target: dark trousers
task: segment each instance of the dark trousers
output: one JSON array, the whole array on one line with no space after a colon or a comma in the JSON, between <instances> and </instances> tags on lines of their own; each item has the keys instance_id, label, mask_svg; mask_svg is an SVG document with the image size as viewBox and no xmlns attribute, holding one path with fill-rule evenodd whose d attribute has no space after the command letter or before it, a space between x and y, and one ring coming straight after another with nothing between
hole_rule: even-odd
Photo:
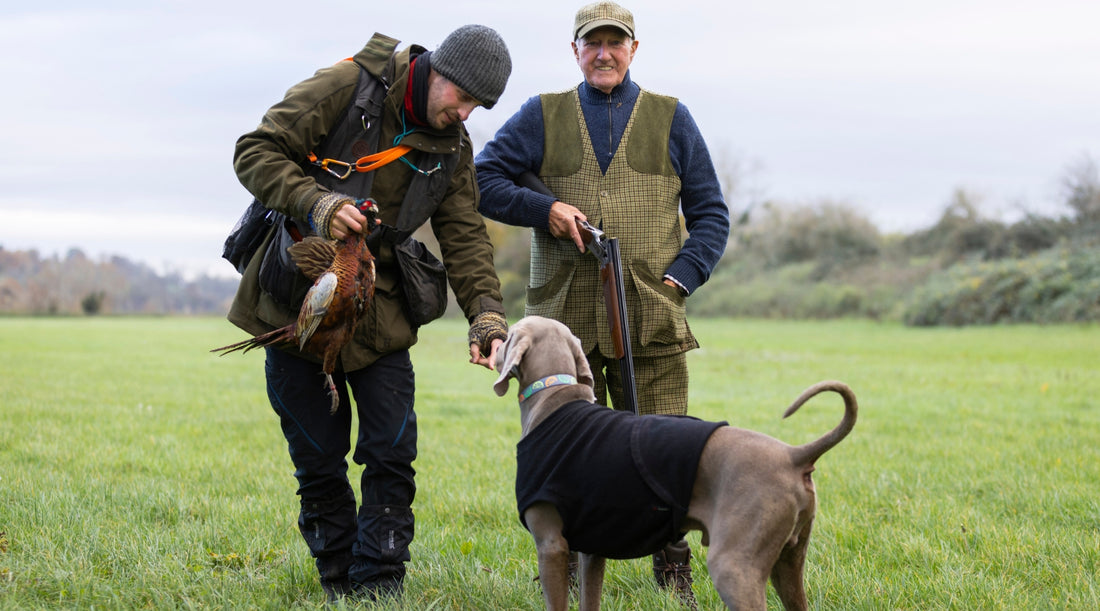
<instances>
[{"instance_id":1,"label":"dark trousers","mask_svg":"<svg viewBox=\"0 0 1100 611\"><path fill-rule=\"evenodd\" d=\"M334 415L329 412L331 403L320 365L278 349L267 348L266 370L268 397L279 418L295 470L301 504L298 526L313 556L325 590L339 593L356 588L400 588L414 532L414 521L411 506L415 493L413 461L417 453L417 430L414 406L414 374L408 350L388 354L366 368L350 372L337 371L332 375L340 396L340 407ZM347 476L347 455L351 447L352 409L348 389L354 398L358 425L353 460L364 467L360 482L362 503L357 512L354 494Z\"/></svg>"}]
</instances>

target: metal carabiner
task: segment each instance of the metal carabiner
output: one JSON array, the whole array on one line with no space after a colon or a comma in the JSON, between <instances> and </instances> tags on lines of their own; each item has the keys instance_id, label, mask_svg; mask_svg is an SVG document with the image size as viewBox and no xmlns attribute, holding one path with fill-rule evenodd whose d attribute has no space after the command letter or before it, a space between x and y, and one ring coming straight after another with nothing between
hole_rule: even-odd
<instances>
[{"instance_id":1,"label":"metal carabiner","mask_svg":"<svg viewBox=\"0 0 1100 611\"><path fill-rule=\"evenodd\" d=\"M340 180L345 180L355 169L353 165L349 163L332 159L324 159L317 164L326 171ZM344 170L343 174L331 168L330 165L342 166Z\"/></svg>"}]
</instances>

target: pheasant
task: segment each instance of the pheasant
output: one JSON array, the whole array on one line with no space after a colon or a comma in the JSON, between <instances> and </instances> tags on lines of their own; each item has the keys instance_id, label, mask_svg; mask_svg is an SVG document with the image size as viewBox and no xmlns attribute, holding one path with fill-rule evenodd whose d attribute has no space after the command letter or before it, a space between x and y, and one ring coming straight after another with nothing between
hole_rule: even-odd
<instances>
[{"instance_id":1,"label":"pheasant","mask_svg":"<svg viewBox=\"0 0 1100 611\"><path fill-rule=\"evenodd\" d=\"M308 236L287 249L298 268L314 283L305 296L296 321L283 327L247 340L211 350L225 355L239 350L243 353L258 347L297 345L299 350L322 359L322 367L331 402L330 414L339 409L339 395L332 376L340 351L352 340L357 324L373 297L375 282L375 262L362 233L350 233L341 241L331 241L315 236ZM367 227L375 227L378 207L370 202L359 208L367 217Z\"/></svg>"}]
</instances>

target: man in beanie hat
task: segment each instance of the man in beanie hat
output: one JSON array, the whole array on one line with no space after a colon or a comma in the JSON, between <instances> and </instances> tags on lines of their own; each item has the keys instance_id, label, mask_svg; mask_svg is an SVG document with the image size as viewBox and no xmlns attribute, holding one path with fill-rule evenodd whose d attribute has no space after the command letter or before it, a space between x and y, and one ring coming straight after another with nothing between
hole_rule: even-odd
<instances>
[{"instance_id":1,"label":"man in beanie hat","mask_svg":"<svg viewBox=\"0 0 1100 611\"><path fill-rule=\"evenodd\" d=\"M686 352L699 346L685 319L685 299L704 283L723 254L729 234L729 214L706 144L686 107L676 99L641 88L631 80L629 69L638 48L632 12L613 2L597 2L578 9L571 31L572 51L585 79L570 91L533 96L502 127L476 158L483 215L506 224L531 227L531 274L525 313L562 320L580 339L594 375L597 400L624 410L623 385L603 307L597 259L588 255L574 219L584 219L619 240L640 414L687 414L688 376ZM688 546L682 539L654 555L654 572L659 584L676 588L686 604L693 607ZM555 195L551 197L517 185L515 180L527 170L536 174ZM689 235L681 239L680 209Z\"/></svg>"},{"instance_id":2,"label":"man in beanie hat","mask_svg":"<svg viewBox=\"0 0 1100 611\"><path fill-rule=\"evenodd\" d=\"M503 41L495 31L487 27L478 25L466 25L450 34L439 46L432 56L433 69L458 86L488 109L493 107L504 89L511 70L511 60Z\"/></svg>"},{"instance_id":3,"label":"man in beanie hat","mask_svg":"<svg viewBox=\"0 0 1100 611\"><path fill-rule=\"evenodd\" d=\"M508 332L489 236L479 207L471 143L463 122L477 106L492 107L503 92L511 70L510 54L499 34L486 26L469 25L456 29L432 52L416 44L397 51L398 40L376 33L356 56L322 69L288 90L284 99L269 109L258 127L238 139L233 163L240 182L263 205L286 216L287 222L275 224L261 248L248 261L228 319L255 336L295 321L309 280L293 265L280 264L279 241L292 226L300 234L340 240L350 233L369 233L367 242L376 260L375 290L350 343L341 352L334 379L340 404L333 415L319 360L294 349L266 348L266 384L270 403L279 418L295 470L301 506L298 525L319 571L321 585L331 600L348 594L369 599L401 593L414 529L412 508L417 437L413 370L409 349L417 340L417 329L431 318L411 311L412 301L399 266L395 245L419 245L409 235L428 219L446 264L446 277L469 324L470 362L492 369L496 351ZM359 508L346 471L354 411L358 421L353 459L363 467ZM357 206L369 197L377 204L380 225L371 228ZM382 149L393 153L391 161L372 171L362 159Z\"/></svg>"}]
</instances>

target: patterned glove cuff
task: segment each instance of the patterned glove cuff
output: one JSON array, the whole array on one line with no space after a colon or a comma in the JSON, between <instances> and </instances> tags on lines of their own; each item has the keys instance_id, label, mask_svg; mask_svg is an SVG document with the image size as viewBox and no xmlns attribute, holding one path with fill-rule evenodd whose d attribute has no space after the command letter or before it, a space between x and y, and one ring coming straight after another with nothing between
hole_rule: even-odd
<instances>
[{"instance_id":1,"label":"patterned glove cuff","mask_svg":"<svg viewBox=\"0 0 1100 611\"><path fill-rule=\"evenodd\" d=\"M317 235L327 240L335 239L331 232L331 223L337 212L343 205L348 204L354 205L354 200L350 196L335 192L325 194L317 200L310 212L309 219L311 227Z\"/></svg>"},{"instance_id":2,"label":"patterned glove cuff","mask_svg":"<svg viewBox=\"0 0 1100 611\"><path fill-rule=\"evenodd\" d=\"M506 340L508 333L507 322L503 314L491 311L484 311L476 316L470 326L468 335L469 343L478 345L482 356L488 356L491 350L492 341L496 339Z\"/></svg>"}]
</instances>

